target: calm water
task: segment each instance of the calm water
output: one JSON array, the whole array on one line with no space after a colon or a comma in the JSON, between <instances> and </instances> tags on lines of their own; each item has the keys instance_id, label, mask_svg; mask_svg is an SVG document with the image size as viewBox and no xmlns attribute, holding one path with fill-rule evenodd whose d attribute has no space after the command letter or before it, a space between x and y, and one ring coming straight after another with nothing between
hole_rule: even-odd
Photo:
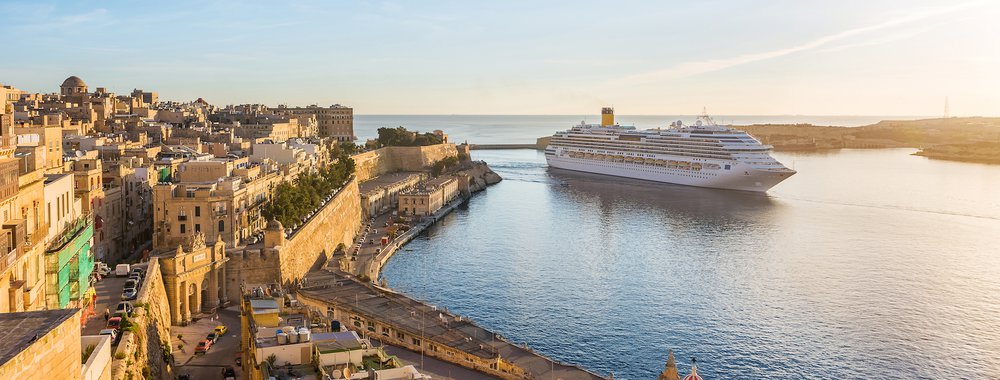
<instances>
[{"instance_id":1,"label":"calm water","mask_svg":"<svg viewBox=\"0 0 1000 380\"><path fill-rule=\"evenodd\" d=\"M481 144L515 144L534 143L538 137L553 135L554 131L564 130L584 120L590 123L599 123L600 114L592 115L524 115L502 116L468 115L355 115L355 132L361 142L376 137L378 128L403 126L411 130L430 131L441 129L450 135L451 141L458 143L465 141ZM783 124L804 123L853 127L872 124L885 119L916 119L925 117L909 116L810 116L788 115L760 116L736 115L720 115L715 117L716 122L740 125L762 123L778 123ZM661 127L667 127L672 121L681 120L687 123L693 123L697 117L692 115L662 115L658 116L646 115L639 116L617 115L617 121L625 125L632 125L642 129Z\"/></svg>"},{"instance_id":2,"label":"calm water","mask_svg":"<svg viewBox=\"0 0 1000 380\"><path fill-rule=\"evenodd\" d=\"M655 184L548 169L538 151L476 151L474 157L485 160L505 178L427 231L390 260L383 274L391 287L463 315L552 357L621 379L654 379L663 366L669 348L674 350L686 374L688 358L696 356L705 379L961 378L966 379L1000 379L1000 192L1000 166L936 161L909 155L913 149L847 150L829 153L776 154L777 158L800 172L765 195Z\"/></svg>"}]
</instances>

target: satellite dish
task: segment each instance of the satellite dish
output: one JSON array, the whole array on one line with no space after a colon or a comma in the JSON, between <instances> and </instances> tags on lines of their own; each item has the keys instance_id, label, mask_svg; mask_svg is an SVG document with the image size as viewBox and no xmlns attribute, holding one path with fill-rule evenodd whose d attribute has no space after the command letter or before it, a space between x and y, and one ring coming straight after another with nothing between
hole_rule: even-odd
<instances>
[{"instance_id":1,"label":"satellite dish","mask_svg":"<svg viewBox=\"0 0 1000 380\"><path fill-rule=\"evenodd\" d=\"M74 153L77 158L82 157L86 154L85 153L79 150L76 150Z\"/></svg>"}]
</instances>

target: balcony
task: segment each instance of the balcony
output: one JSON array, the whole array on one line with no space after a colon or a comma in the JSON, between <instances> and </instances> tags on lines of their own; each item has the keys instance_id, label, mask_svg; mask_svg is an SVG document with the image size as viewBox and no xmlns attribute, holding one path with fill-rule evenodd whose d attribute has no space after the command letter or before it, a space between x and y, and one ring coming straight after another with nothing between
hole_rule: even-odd
<instances>
[{"instance_id":1,"label":"balcony","mask_svg":"<svg viewBox=\"0 0 1000 380\"><path fill-rule=\"evenodd\" d=\"M185 215L178 215L178 221L185 221L187 220L187 216Z\"/></svg>"},{"instance_id":2,"label":"balcony","mask_svg":"<svg viewBox=\"0 0 1000 380\"><path fill-rule=\"evenodd\" d=\"M15 263L17 259L18 249L14 248L7 253L0 256L0 273L4 272Z\"/></svg>"},{"instance_id":3,"label":"balcony","mask_svg":"<svg viewBox=\"0 0 1000 380\"><path fill-rule=\"evenodd\" d=\"M220 209L222 210L215 210L214 213L215 216L225 216L228 214L228 210L224 209Z\"/></svg>"}]
</instances>

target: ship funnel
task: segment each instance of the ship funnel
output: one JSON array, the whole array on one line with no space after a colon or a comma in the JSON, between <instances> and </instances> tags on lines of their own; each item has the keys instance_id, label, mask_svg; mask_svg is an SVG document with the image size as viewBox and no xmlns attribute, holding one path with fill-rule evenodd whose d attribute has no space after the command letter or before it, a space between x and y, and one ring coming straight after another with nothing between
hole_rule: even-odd
<instances>
[{"instance_id":1,"label":"ship funnel","mask_svg":"<svg viewBox=\"0 0 1000 380\"><path fill-rule=\"evenodd\" d=\"M611 107L603 107L601 113L602 113L601 118L601 126L610 126L615 125L614 116L614 109Z\"/></svg>"}]
</instances>

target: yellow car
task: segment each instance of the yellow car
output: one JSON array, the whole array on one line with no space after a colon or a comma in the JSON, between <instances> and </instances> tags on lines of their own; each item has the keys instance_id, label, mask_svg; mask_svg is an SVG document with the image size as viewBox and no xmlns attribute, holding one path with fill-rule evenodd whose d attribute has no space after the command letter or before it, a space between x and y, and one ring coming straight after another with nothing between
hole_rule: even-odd
<instances>
[{"instance_id":1,"label":"yellow car","mask_svg":"<svg viewBox=\"0 0 1000 380\"><path fill-rule=\"evenodd\" d=\"M215 327L214 332L218 335L220 336L226 333L227 331L227 327L223 325L219 325Z\"/></svg>"}]
</instances>

